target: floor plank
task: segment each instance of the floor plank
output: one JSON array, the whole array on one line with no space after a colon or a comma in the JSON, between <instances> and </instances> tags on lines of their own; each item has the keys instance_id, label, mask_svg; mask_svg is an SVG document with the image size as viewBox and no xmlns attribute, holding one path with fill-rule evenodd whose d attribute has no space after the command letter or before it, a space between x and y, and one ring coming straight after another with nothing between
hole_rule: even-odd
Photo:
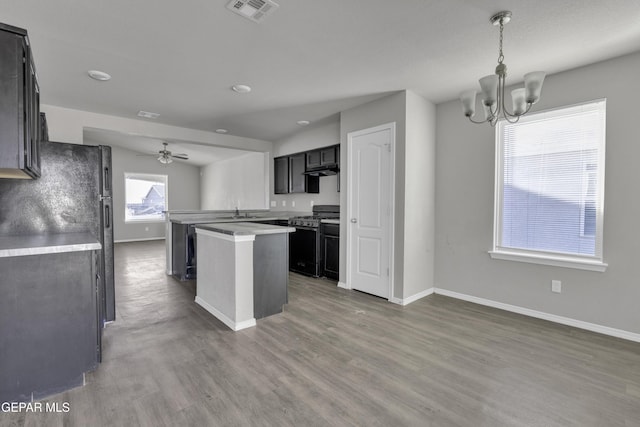
<instances>
[{"instance_id":1,"label":"floor plank","mask_svg":"<svg viewBox=\"0 0 640 427\"><path fill-rule=\"evenodd\" d=\"M436 295L430 296L403 307L363 293L337 288L335 282L290 274L289 303L282 314L258 320L258 326L235 333L194 303L195 282L181 283L165 275L163 242L116 244L116 278L117 320L104 330L103 364L88 376L86 385L49 398L45 402L70 403L69 413L0 413L1 426L328 426L640 426L640 344Z\"/></svg>"}]
</instances>

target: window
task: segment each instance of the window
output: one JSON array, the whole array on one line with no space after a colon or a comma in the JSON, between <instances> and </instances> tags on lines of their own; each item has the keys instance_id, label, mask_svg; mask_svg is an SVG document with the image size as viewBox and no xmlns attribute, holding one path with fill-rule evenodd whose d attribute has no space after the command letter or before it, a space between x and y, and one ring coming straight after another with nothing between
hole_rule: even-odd
<instances>
[{"instance_id":1,"label":"window","mask_svg":"<svg viewBox=\"0 0 640 427\"><path fill-rule=\"evenodd\" d=\"M163 211L167 210L168 205L167 200L167 175L157 175L130 173L125 173L125 197L126 201L125 218L125 222L143 221L147 222L160 221L164 221L164 216Z\"/></svg>"},{"instance_id":2,"label":"window","mask_svg":"<svg viewBox=\"0 0 640 427\"><path fill-rule=\"evenodd\" d=\"M599 101L523 116L518 123L498 122L496 138L496 185L494 247L490 254L495 258L604 271L602 253L606 100Z\"/></svg>"}]
</instances>

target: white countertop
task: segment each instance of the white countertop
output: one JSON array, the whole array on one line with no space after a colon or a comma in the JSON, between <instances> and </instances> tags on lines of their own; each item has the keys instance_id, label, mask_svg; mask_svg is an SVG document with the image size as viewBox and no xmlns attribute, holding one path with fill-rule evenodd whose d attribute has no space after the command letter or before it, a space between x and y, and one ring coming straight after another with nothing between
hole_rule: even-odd
<instances>
[{"instance_id":1,"label":"white countertop","mask_svg":"<svg viewBox=\"0 0 640 427\"><path fill-rule=\"evenodd\" d=\"M297 230L293 227L289 227L264 224L249 222L224 222L226 223L208 224L201 224L196 226L196 228L235 236L244 235L259 235L285 233L295 232Z\"/></svg>"},{"instance_id":2,"label":"white countertop","mask_svg":"<svg viewBox=\"0 0 640 427\"><path fill-rule=\"evenodd\" d=\"M174 223L181 224L194 224L217 223L231 223L255 221L280 220L288 220L290 217L304 215L307 213L301 212L291 212L283 211L281 212L273 212L253 214L249 213L247 218L243 212L240 217L235 217L232 215L226 215L207 213L182 213L172 214L169 216L169 220Z\"/></svg>"},{"instance_id":3,"label":"white countertop","mask_svg":"<svg viewBox=\"0 0 640 427\"><path fill-rule=\"evenodd\" d=\"M18 236L0 236L0 257L9 257L71 252L98 250L102 248L98 240L89 233L64 233L62 234L49 234Z\"/></svg>"}]
</instances>

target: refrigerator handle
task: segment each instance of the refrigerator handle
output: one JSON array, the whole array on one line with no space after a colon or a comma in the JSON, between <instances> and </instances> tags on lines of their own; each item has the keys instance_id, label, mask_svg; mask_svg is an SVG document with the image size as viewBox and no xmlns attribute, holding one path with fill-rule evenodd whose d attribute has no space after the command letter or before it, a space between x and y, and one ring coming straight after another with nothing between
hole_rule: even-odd
<instances>
[{"instance_id":1,"label":"refrigerator handle","mask_svg":"<svg viewBox=\"0 0 640 427\"><path fill-rule=\"evenodd\" d=\"M110 228L110 205L106 204L108 205L105 205L105 228Z\"/></svg>"},{"instance_id":2,"label":"refrigerator handle","mask_svg":"<svg viewBox=\"0 0 640 427\"><path fill-rule=\"evenodd\" d=\"M111 183L109 167L104 167L104 184L105 190L109 191L110 189Z\"/></svg>"}]
</instances>

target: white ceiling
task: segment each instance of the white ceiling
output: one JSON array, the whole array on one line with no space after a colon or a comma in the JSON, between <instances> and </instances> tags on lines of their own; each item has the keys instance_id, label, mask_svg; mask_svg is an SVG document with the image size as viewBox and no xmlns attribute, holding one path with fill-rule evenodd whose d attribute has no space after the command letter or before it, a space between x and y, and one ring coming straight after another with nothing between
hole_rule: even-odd
<instances>
[{"instance_id":1,"label":"white ceiling","mask_svg":"<svg viewBox=\"0 0 640 427\"><path fill-rule=\"evenodd\" d=\"M204 166L219 161L237 157L247 154L247 151L229 148L215 147L208 144L189 141L150 138L145 136L125 134L118 132L103 129L85 128L83 132L83 139L93 144L99 144L119 147L135 151L147 158L154 161L158 158L163 147L163 141L168 143L167 150L174 154L186 154L189 160L174 159L174 161L188 164L196 166ZM141 158L140 161L145 161L145 158Z\"/></svg>"},{"instance_id":2,"label":"white ceiling","mask_svg":"<svg viewBox=\"0 0 640 427\"><path fill-rule=\"evenodd\" d=\"M517 82L525 72L541 69L552 73L640 50L640 0L627 0L276 0L280 7L258 25L225 9L228 0L144 1L118 0L0 0L0 21L29 30L42 92L42 103L131 118L140 110L160 113L159 123L210 131L224 127L233 135L275 141L299 131L298 120L320 121L335 120L338 112L395 91L408 89L436 103L456 98L460 91L476 86L478 77L492 73L496 63L498 31L487 21L493 13L507 9L513 11L513 20L505 28L505 62L509 67L509 81ZM85 73L92 68L112 74L110 82L94 82ZM230 90L232 84L249 84L254 90L242 96Z\"/></svg>"}]
</instances>

